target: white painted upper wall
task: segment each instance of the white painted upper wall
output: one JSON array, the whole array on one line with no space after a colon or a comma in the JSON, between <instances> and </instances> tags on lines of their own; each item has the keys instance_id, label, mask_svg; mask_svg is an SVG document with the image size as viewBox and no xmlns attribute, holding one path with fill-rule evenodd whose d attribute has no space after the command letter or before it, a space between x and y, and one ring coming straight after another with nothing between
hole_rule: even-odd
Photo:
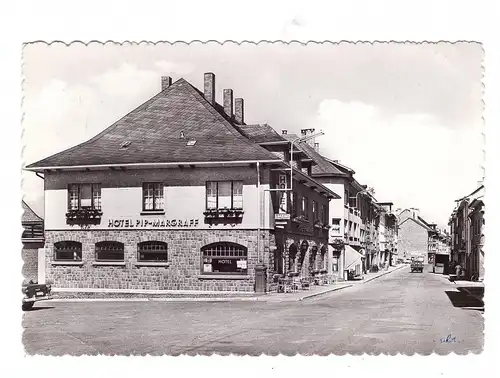
<instances>
[{"instance_id":1,"label":"white painted upper wall","mask_svg":"<svg viewBox=\"0 0 500 378\"><path fill-rule=\"evenodd\" d=\"M168 169L125 171L72 172L46 173L45 178L45 230L67 230L76 229L80 227L67 224L66 215L68 208L68 184L92 183L101 185L101 209L103 213L100 224L90 226L89 229L130 229L134 228L151 229L174 229L195 228L200 229L217 228L256 229L259 225L259 209L261 209L261 228L269 228L274 226L274 212L270 202L268 173L262 171L261 184L260 206L259 206L256 169L249 167L226 167L222 168ZM243 215L241 223L232 223L211 226L205 223L206 197L205 181L222 181L233 180L243 181ZM162 182L164 186L164 214L143 214L142 195L142 186L143 182Z\"/></svg>"},{"instance_id":2,"label":"white painted upper wall","mask_svg":"<svg viewBox=\"0 0 500 378\"><path fill-rule=\"evenodd\" d=\"M205 186L179 186L175 187L164 187L164 202L165 214L159 215L152 214L142 215L142 187L101 188L101 209L103 213L100 224L89 228L96 229L151 228L158 228L149 224L156 221L168 221L171 225L175 219L175 225L165 226L159 228L177 229L189 228L208 229L209 225L204 223L205 218L203 213L206 209L205 197L206 193ZM68 209L68 189L45 190L45 200L46 204L45 215L45 230L67 230L76 228L66 223L66 213ZM257 187L253 185L243 185L243 218L241 224L212 226L212 228L218 228L257 229L259 219L259 208L257 200ZM262 228L270 228L271 213L274 217L272 206L267 205L268 209L262 216ZM261 185L261 190L265 190L269 185ZM182 220L183 227L176 226ZM264 202L264 194L260 198ZM186 220L189 226L185 228ZM116 221L122 221L119 225ZM144 224L147 219L148 223Z\"/></svg>"}]
</instances>

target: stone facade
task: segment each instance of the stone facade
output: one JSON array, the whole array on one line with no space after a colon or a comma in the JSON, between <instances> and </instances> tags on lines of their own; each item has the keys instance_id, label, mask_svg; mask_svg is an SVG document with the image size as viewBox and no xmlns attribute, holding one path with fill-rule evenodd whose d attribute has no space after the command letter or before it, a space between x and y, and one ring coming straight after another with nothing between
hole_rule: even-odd
<instances>
[{"instance_id":1,"label":"stone facade","mask_svg":"<svg viewBox=\"0 0 500 378\"><path fill-rule=\"evenodd\" d=\"M38 248L43 248L44 244L43 242L39 242L35 243L28 242L23 244L22 254L23 264L22 273L25 280L29 280L38 281Z\"/></svg>"},{"instance_id":2,"label":"stone facade","mask_svg":"<svg viewBox=\"0 0 500 378\"><path fill-rule=\"evenodd\" d=\"M46 278L53 281L55 288L90 288L156 290L192 290L215 291L254 291L255 267L258 261L257 250L257 230L251 230L95 230L53 231L46 231ZM248 248L248 274L228 279L227 276L210 276L201 273L201 247L215 242L233 242ZM159 241L168 243L168 266L141 266L137 261L137 244L146 241ZM116 241L124 244L124 265L96 265L95 244L101 241ZM61 241L76 241L82 243L82 262L77 265L72 261L67 263L54 261L54 243ZM261 246L264 259L268 259L269 247L275 240L271 232L262 230Z\"/></svg>"}]
</instances>

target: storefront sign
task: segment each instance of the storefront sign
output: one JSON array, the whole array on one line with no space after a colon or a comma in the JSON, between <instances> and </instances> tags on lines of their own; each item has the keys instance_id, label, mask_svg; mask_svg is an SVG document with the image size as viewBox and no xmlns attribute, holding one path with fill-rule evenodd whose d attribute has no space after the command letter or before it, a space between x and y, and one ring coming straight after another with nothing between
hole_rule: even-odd
<instances>
[{"instance_id":1,"label":"storefront sign","mask_svg":"<svg viewBox=\"0 0 500 378\"><path fill-rule=\"evenodd\" d=\"M289 220L290 218L290 214L282 213L278 213L280 214L275 214L275 220Z\"/></svg>"},{"instance_id":2,"label":"storefront sign","mask_svg":"<svg viewBox=\"0 0 500 378\"><path fill-rule=\"evenodd\" d=\"M279 205L279 213L281 214L285 214L288 212L287 199L287 191L284 190L287 189L287 178L285 174L280 174L279 177L279 189L283 189L283 191L278 191Z\"/></svg>"},{"instance_id":3,"label":"storefront sign","mask_svg":"<svg viewBox=\"0 0 500 378\"><path fill-rule=\"evenodd\" d=\"M108 219L108 228L143 228L147 227L154 228L169 228L173 227L180 228L185 228L196 227L200 224L198 219L172 219L174 220L166 219Z\"/></svg>"}]
</instances>

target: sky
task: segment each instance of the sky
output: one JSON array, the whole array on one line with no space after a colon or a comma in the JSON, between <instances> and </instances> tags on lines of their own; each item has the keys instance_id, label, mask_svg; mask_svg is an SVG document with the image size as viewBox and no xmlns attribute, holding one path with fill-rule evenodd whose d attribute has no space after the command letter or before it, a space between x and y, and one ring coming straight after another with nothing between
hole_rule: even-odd
<instances>
[{"instance_id":1,"label":"sky","mask_svg":"<svg viewBox=\"0 0 500 378\"><path fill-rule=\"evenodd\" d=\"M71 44L56 44L29 44L23 50L23 163L29 164L90 138L160 91L161 75L167 75L176 80L182 77L203 90L203 73L212 71L216 76L216 99L221 104L223 88L232 88L235 96L245 98L245 123L268 123L279 132L284 129L298 134L303 127L321 130L326 134L317 139L322 154L354 169L356 181L374 188L377 201L391 201L399 208L416 207L427 221L445 227L457 199L471 193L483 178L483 127L482 46L474 43L437 44L383 43L298 44L267 43L238 45L233 43L155 44ZM43 217L43 180L31 172L24 172L22 185L26 202Z\"/></svg>"}]
</instances>

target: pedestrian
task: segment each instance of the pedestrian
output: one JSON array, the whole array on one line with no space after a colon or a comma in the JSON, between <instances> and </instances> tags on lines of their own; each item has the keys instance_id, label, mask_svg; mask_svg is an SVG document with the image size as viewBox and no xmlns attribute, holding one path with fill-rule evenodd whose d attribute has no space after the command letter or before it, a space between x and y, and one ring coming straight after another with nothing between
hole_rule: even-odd
<instances>
[{"instance_id":1,"label":"pedestrian","mask_svg":"<svg viewBox=\"0 0 500 378\"><path fill-rule=\"evenodd\" d=\"M462 268L460 264L458 262L457 265L455 267L456 274L457 278L457 280L459 280L462 272Z\"/></svg>"}]
</instances>

